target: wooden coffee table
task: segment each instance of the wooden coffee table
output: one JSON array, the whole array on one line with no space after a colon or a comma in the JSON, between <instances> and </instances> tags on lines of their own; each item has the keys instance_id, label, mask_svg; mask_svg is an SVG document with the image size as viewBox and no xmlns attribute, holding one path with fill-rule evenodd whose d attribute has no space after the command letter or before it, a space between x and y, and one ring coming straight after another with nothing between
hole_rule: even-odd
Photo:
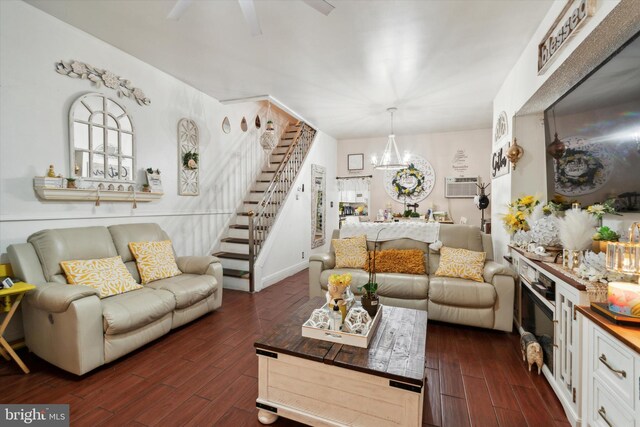
<instances>
[{"instance_id":1,"label":"wooden coffee table","mask_svg":"<svg viewBox=\"0 0 640 427\"><path fill-rule=\"evenodd\" d=\"M408 426L421 426L424 392L425 349L427 330L427 312L418 310L384 306L382 319L368 349L355 347L302 337L301 326L313 310L324 305L325 299L320 297L312 299L293 313L285 322L277 326L254 344L259 361L259 389L256 405L259 410L258 419L262 424L271 424L280 416L311 425L332 426L350 425L375 426L391 425Z\"/></svg>"}]
</instances>

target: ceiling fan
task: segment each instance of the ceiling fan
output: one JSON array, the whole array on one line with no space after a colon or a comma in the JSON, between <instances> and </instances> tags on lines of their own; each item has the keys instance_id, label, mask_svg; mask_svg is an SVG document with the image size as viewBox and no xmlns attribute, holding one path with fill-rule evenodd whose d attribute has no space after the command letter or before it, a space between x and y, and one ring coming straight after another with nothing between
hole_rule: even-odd
<instances>
[{"instance_id":1,"label":"ceiling fan","mask_svg":"<svg viewBox=\"0 0 640 427\"><path fill-rule=\"evenodd\" d=\"M237 0L245 19L250 27L252 36L258 36L262 34L255 7L255 0ZM184 14L193 1L194 0L177 0L174 6L167 16L167 19L178 21ZM325 0L301 0L306 4L327 17L335 7Z\"/></svg>"}]
</instances>

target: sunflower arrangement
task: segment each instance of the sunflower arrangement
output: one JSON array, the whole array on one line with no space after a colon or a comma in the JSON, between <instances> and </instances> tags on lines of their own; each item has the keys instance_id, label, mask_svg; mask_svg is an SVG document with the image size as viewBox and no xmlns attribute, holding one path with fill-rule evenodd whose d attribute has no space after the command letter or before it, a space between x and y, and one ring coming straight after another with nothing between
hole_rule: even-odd
<instances>
[{"instance_id":1,"label":"sunflower arrangement","mask_svg":"<svg viewBox=\"0 0 640 427\"><path fill-rule=\"evenodd\" d=\"M531 194L517 199L507 205L508 211L502 218L506 229L512 234L520 230L524 231L528 231L530 227L527 220L533 210L541 201Z\"/></svg>"}]
</instances>

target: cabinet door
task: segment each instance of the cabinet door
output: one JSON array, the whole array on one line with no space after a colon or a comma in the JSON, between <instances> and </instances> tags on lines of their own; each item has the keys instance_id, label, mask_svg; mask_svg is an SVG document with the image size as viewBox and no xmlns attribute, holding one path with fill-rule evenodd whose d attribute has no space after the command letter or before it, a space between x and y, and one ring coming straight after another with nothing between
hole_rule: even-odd
<instances>
[{"instance_id":1,"label":"cabinet door","mask_svg":"<svg viewBox=\"0 0 640 427\"><path fill-rule=\"evenodd\" d=\"M560 389L566 398L565 402L571 402L575 408L577 399L575 387L579 373L579 367L577 362L578 352L576 347L578 338L579 329L577 325L577 319L574 318L575 303L564 294L557 292L556 306L558 325L556 332L557 353L558 357L556 367L555 377Z\"/></svg>"}]
</instances>

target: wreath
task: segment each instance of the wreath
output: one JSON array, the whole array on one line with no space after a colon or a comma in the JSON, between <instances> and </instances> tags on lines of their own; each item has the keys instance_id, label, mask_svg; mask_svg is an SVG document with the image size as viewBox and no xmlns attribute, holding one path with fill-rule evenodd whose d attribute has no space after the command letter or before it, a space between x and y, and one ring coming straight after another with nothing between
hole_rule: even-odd
<instances>
[{"instance_id":1,"label":"wreath","mask_svg":"<svg viewBox=\"0 0 640 427\"><path fill-rule=\"evenodd\" d=\"M424 175L412 162L409 166L398 171L393 178L391 183L396 192L398 197L410 198L418 195L424 191ZM403 183L408 181L406 180L413 181L411 186L405 186Z\"/></svg>"},{"instance_id":2,"label":"wreath","mask_svg":"<svg viewBox=\"0 0 640 427\"><path fill-rule=\"evenodd\" d=\"M563 187L570 187L588 185L593 185L597 179L601 177L604 166L600 160L586 151L574 149L567 149L564 157L560 160L560 164L556 172L556 181Z\"/></svg>"},{"instance_id":3,"label":"wreath","mask_svg":"<svg viewBox=\"0 0 640 427\"><path fill-rule=\"evenodd\" d=\"M199 154L195 152L189 151L184 154L182 160L182 164L185 169L189 169L193 170L198 168Z\"/></svg>"}]
</instances>

